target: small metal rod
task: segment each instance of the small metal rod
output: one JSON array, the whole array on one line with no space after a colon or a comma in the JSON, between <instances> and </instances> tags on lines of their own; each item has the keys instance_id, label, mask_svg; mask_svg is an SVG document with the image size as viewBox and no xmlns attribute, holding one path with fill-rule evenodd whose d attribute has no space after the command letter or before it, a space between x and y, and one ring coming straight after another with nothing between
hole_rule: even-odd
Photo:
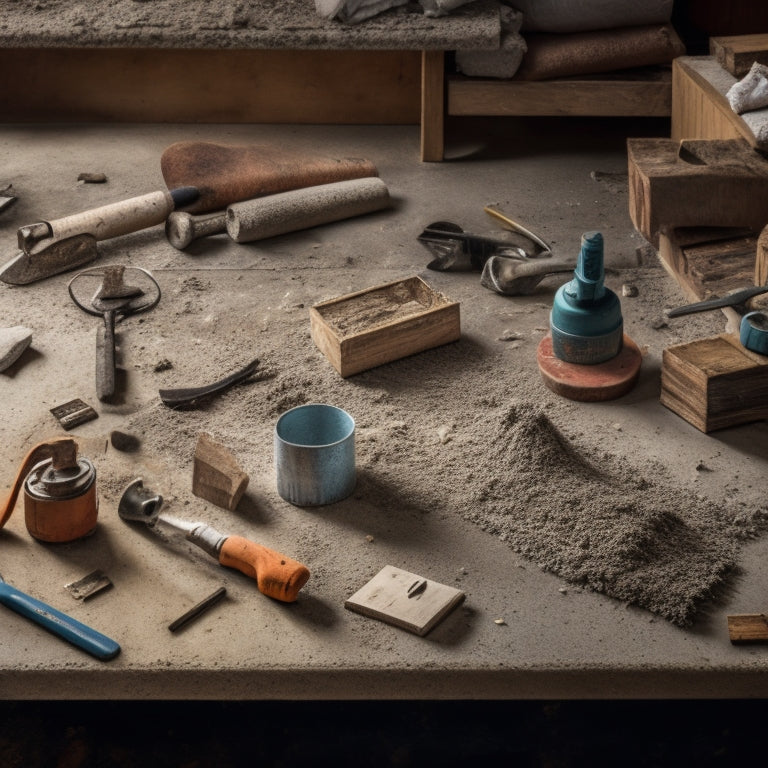
<instances>
[{"instance_id":1,"label":"small metal rod","mask_svg":"<svg viewBox=\"0 0 768 768\"><path fill-rule=\"evenodd\" d=\"M175 632L179 630L188 623L199 616L204 612L212 607L222 599L226 594L226 587L221 587L197 604L184 614L171 623L168 628L171 632Z\"/></svg>"}]
</instances>

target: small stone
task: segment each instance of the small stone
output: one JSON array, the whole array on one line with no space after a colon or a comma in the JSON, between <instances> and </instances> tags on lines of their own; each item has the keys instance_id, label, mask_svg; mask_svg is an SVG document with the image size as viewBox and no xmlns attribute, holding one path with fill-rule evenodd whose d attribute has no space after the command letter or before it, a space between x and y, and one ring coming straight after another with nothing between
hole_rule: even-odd
<instances>
[{"instance_id":1,"label":"small stone","mask_svg":"<svg viewBox=\"0 0 768 768\"><path fill-rule=\"evenodd\" d=\"M650 243L646 243L636 249L635 252L638 266L658 266L658 259L657 252Z\"/></svg>"},{"instance_id":2,"label":"small stone","mask_svg":"<svg viewBox=\"0 0 768 768\"><path fill-rule=\"evenodd\" d=\"M654 320L651 324L652 329L656 330L660 330L669 326L666 320L662 318Z\"/></svg>"},{"instance_id":3,"label":"small stone","mask_svg":"<svg viewBox=\"0 0 768 768\"><path fill-rule=\"evenodd\" d=\"M622 285L622 295L625 297L634 297L638 296L639 292L637 287L632 284L626 283Z\"/></svg>"},{"instance_id":4,"label":"small stone","mask_svg":"<svg viewBox=\"0 0 768 768\"><path fill-rule=\"evenodd\" d=\"M506 621L502 618L498 618L494 620L494 623L497 625L506 625Z\"/></svg>"},{"instance_id":5,"label":"small stone","mask_svg":"<svg viewBox=\"0 0 768 768\"><path fill-rule=\"evenodd\" d=\"M155 364L154 369L153 367L154 372L162 372L173 368L173 365L171 361L167 359L163 359Z\"/></svg>"},{"instance_id":6,"label":"small stone","mask_svg":"<svg viewBox=\"0 0 768 768\"><path fill-rule=\"evenodd\" d=\"M371 534L365 536L365 538L368 543L372 543L374 542L374 538Z\"/></svg>"},{"instance_id":7,"label":"small stone","mask_svg":"<svg viewBox=\"0 0 768 768\"><path fill-rule=\"evenodd\" d=\"M448 442L451 438L452 426L444 425L439 427L437 431L438 437L441 443L444 444Z\"/></svg>"},{"instance_id":8,"label":"small stone","mask_svg":"<svg viewBox=\"0 0 768 768\"><path fill-rule=\"evenodd\" d=\"M611 425L614 430L618 431L622 431L622 425L619 423L614 423Z\"/></svg>"},{"instance_id":9,"label":"small stone","mask_svg":"<svg viewBox=\"0 0 768 768\"><path fill-rule=\"evenodd\" d=\"M26 349L30 345L32 338L32 330L23 326L16 326L9 328L0 329L0 371L4 371L14 363Z\"/></svg>"},{"instance_id":10,"label":"small stone","mask_svg":"<svg viewBox=\"0 0 768 768\"><path fill-rule=\"evenodd\" d=\"M523 337L521 333L510 329L505 329L499 337L499 340L504 341L514 341L522 339Z\"/></svg>"},{"instance_id":11,"label":"small stone","mask_svg":"<svg viewBox=\"0 0 768 768\"><path fill-rule=\"evenodd\" d=\"M562 594L564 594L564 595L568 593L568 589L565 587L560 587L558 591Z\"/></svg>"},{"instance_id":12,"label":"small stone","mask_svg":"<svg viewBox=\"0 0 768 768\"><path fill-rule=\"evenodd\" d=\"M95 173L83 172L78 175L77 180L84 183L104 183L108 180L104 173Z\"/></svg>"},{"instance_id":13,"label":"small stone","mask_svg":"<svg viewBox=\"0 0 768 768\"><path fill-rule=\"evenodd\" d=\"M123 452L135 452L140 447L141 441L137 436L117 430L113 430L110 434L110 444L117 450Z\"/></svg>"}]
</instances>

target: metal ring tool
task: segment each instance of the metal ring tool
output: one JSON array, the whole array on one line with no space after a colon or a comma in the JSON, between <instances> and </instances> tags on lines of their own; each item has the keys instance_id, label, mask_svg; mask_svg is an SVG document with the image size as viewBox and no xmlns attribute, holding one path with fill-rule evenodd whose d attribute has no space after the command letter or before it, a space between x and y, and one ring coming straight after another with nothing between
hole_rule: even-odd
<instances>
[{"instance_id":1,"label":"metal ring tool","mask_svg":"<svg viewBox=\"0 0 768 768\"><path fill-rule=\"evenodd\" d=\"M161 295L160 287L152 275L145 269L120 265L110 265L90 269L79 273L69 281L68 290L71 298L78 307L89 314L103 317L104 323L97 334L96 361L96 388L99 401L111 399L115 391L115 325L126 317L151 310L159 302ZM125 282L126 272L135 283L130 285ZM92 293L88 299L87 293Z\"/></svg>"}]
</instances>

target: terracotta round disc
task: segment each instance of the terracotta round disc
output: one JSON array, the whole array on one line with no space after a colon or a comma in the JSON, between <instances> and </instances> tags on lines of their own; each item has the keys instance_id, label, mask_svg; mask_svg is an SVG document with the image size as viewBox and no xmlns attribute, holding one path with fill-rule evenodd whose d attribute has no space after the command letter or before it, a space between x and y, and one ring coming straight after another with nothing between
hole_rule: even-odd
<instances>
[{"instance_id":1,"label":"terracotta round disc","mask_svg":"<svg viewBox=\"0 0 768 768\"><path fill-rule=\"evenodd\" d=\"M553 351L551 334L547 334L539 344L537 352L537 361L543 380L547 387L558 394L573 400L592 402L604 401L618 398L630 391L637 381L642 359L641 353L637 345L624 333L623 340L623 347L617 356L603 363L589 365L570 363L557 358Z\"/></svg>"}]
</instances>

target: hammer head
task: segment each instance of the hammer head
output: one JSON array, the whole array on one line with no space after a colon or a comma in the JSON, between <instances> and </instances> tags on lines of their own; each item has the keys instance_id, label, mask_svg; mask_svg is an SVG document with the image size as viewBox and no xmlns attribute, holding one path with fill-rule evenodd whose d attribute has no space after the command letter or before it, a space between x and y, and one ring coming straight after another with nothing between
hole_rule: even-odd
<instances>
[{"instance_id":1,"label":"hammer head","mask_svg":"<svg viewBox=\"0 0 768 768\"><path fill-rule=\"evenodd\" d=\"M125 521L139 521L151 526L157 522L163 502L163 497L144 487L142 478L138 478L127 486L122 495L118 507L118 514Z\"/></svg>"}]
</instances>

